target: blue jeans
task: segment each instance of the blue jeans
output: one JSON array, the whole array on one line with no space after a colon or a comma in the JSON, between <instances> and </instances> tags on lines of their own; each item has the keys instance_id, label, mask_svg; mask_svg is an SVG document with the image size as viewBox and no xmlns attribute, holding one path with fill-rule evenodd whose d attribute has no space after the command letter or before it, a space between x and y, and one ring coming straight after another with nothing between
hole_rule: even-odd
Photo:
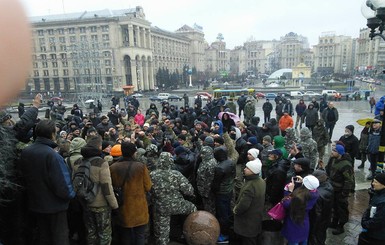
<instances>
[{"instance_id":1,"label":"blue jeans","mask_svg":"<svg viewBox=\"0 0 385 245\"><path fill-rule=\"evenodd\" d=\"M220 225L221 233L221 234L226 235L228 235L230 231L231 222L231 218L232 214L231 207L232 193L227 193L229 194L216 194L216 218L217 218Z\"/></svg>"},{"instance_id":2,"label":"blue jeans","mask_svg":"<svg viewBox=\"0 0 385 245\"><path fill-rule=\"evenodd\" d=\"M287 245L307 245L307 243L308 245L307 240L300 242L288 242Z\"/></svg>"}]
</instances>

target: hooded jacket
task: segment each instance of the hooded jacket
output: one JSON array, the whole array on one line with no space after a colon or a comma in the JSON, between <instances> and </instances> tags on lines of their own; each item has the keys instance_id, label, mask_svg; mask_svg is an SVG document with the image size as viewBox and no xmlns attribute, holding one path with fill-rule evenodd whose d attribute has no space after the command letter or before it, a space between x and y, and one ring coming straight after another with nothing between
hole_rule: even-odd
<instances>
[{"instance_id":1,"label":"hooded jacket","mask_svg":"<svg viewBox=\"0 0 385 245\"><path fill-rule=\"evenodd\" d=\"M373 196L370 201L368 209L365 211L362 217L361 224L363 228L367 230L367 233L368 237L369 237L383 241L385 241L385 211L384 213L385 207L385 189L384 189L380 191L375 191ZM370 211L372 206L377 207L377 211L373 218L370 218Z\"/></svg>"},{"instance_id":2,"label":"hooded jacket","mask_svg":"<svg viewBox=\"0 0 385 245\"><path fill-rule=\"evenodd\" d=\"M319 156L317 142L312 139L312 134L309 128L305 127L301 129L300 134L300 142L299 142L302 146L302 152L304 156L310 160L310 168L314 170L317 165Z\"/></svg>"},{"instance_id":3,"label":"hooded jacket","mask_svg":"<svg viewBox=\"0 0 385 245\"><path fill-rule=\"evenodd\" d=\"M185 207L189 206L193 207L194 205L188 201L184 199L184 195L189 196L194 196L194 190L192 186L187 179L179 171L171 169L173 164L173 159L171 154L167 152L162 152L160 155L158 164L157 165L157 169L150 173L151 179L153 184L151 192L152 194L151 198L154 205L155 211L164 215L170 215L174 213L179 207Z\"/></svg>"},{"instance_id":4,"label":"hooded jacket","mask_svg":"<svg viewBox=\"0 0 385 245\"><path fill-rule=\"evenodd\" d=\"M285 138L279 135L278 135L273 138L274 144L274 148L276 149L280 149L282 153L282 157L283 159L287 159L288 155L288 153L285 148L284 145L285 147Z\"/></svg>"},{"instance_id":5,"label":"hooded jacket","mask_svg":"<svg viewBox=\"0 0 385 245\"><path fill-rule=\"evenodd\" d=\"M196 177L198 191L201 196L207 198L209 197L211 192L212 184L214 177L215 169L217 165L217 161L214 157L212 148L208 146L203 146L201 152L200 152L202 160L197 171L197 179Z\"/></svg>"},{"instance_id":6,"label":"hooded jacket","mask_svg":"<svg viewBox=\"0 0 385 245\"><path fill-rule=\"evenodd\" d=\"M353 129L350 128L351 131L352 129L352 133L351 135L344 135L340 137L339 141L343 142L345 146L345 152L349 153L349 154L353 159L357 156L359 155L359 142L358 138L354 135L354 127Z\"/></svg>"},{"instance_id":7,"label":"hooded jacket","mask_svg":"<svg viewBox=\"0 0 385 245\"><path fill-rule=\"evenodd\" d=\"M317 122L313 129L312 136L312 137L316 143L317 141L317 147L319 148L327 145L329 141L329 135L326 128L324 124L324 121L321 117Z\"/></svg>"},{"instance_id":8,"label":"hooded jacket","mask_svg":"<svg viewBox=\"0 0 385 245\"><path fill-rule=\"evenodd\" d=\"M318 120L318 112L313 103L310 103L308 106L308 107L304 112L302 116L302 119L305 119L305 125L308 126L314 126Z\"/></svg>"}]
</instances>

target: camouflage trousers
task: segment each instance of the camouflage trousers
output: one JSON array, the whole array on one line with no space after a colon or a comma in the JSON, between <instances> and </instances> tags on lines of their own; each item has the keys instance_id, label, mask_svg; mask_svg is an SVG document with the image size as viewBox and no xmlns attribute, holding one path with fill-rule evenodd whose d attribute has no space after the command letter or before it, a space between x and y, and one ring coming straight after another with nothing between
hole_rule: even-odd
<instances>
[{"instance_id":1,"label":"camouflage trousers","mask_svg":"<svg viewBox=\"0 0 385 245\"><path fill-rule=\"evenodd\" d=\"M184 214L189 214L193 212L198 211L197 210L196 206L192 203L188 201L184 201L181 205L178 205L178 207L172 207L173 205L170 207L154 208L154 233L156 240L156 245L167 245L170 241L169 237L170 229L170 223L171 215ZM166 214L159 211L160 210L168 210Z\"/></svg>"},{"instance_id":2,"label":"camouflage trousers","mask_svg":"<svg viewBox=\"0 0 385 245\"><path fill-rule=\"evenodd\" d=\"M112 239L111 236L112 232L111 219L111 211L110 207L103 207L97 208L87 207L85 211L84 217L87 234L87 245L109 245Z\"/></svg>"}]
</instances>

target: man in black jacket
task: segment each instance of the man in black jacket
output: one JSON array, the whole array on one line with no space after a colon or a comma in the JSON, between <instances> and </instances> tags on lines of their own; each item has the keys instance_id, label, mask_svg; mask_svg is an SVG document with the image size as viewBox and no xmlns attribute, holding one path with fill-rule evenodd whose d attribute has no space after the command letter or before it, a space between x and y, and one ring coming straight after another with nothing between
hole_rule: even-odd
<instances>
[{"instance_id":1,"label":"man in black jacket","mask_svg":"<svg viewBox=\"0 0 385 245\"><path fill-rule=\"evenodd\" d=\"M268 122L270 120L270 116L271 112L273 109L273 107L270 101L268 100L270 99L266 99L266 101L263 105L262 107L264 114L264 123Z\"/></svg>"},{"instance_id":2,"label":"man in black jacket","mask_svg":"<svg viewBox=\"0 0 385 245\"><path fill-rule=\"evenodd\" d=\"M56 131L55 122L48 120L42 120L36 126L35 131L36 139L34 143L23 150L20 162L21 168L25 181L28 198L28 208L36 217L40 240L38 244L52 244L69 245L67 218L67 211L69 202L75 195L68 168L63 158L54 149L58 145L53 141L56 137Z\"/></svg>"},{"instance_id":3,"label":"man in black jacket","mask_svg":"<svg viewBox=\"0 0 385 245\"><path fill-rule=\"evenodd\" d=\"M218 164L215 169L214 178L212 186L212 191L215 195L216 209L216 214L218 221L220 225L220 240L224 241L228 240L228 236L230 231L230 218L232 214L231 205L232 196L233 192L235 172L234 163L228 158L228 154L227 150L223 147L219 147L214 149L214 158L217 160Z\"/></svg>"}]
</instances>

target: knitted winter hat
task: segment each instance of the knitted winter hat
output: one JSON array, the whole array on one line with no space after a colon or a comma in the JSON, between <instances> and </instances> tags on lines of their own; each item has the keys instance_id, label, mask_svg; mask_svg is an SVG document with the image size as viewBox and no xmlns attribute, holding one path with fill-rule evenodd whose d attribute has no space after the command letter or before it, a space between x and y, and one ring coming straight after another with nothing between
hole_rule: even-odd
<instances>
[{"instance_id":1,"label":"knitted winter hat","mask_svg":"<svg viewBox=\"0 0 385 245\"><path fill-rule=\"evenodd\" d=\"M259 174L261 172L262 164L260 160L259 159L255 159L257 160L250 161L246 163L246 167L250 169L254 174Z\"/></svg>"},{"instance_id":2,"label":"knitted winter hat","mask_svg":"<svg viewBox=\"0 0 385 245\"><path fill-rule=\"evenodd\" d=\"M303 184L307 189L311 191L317 189L319 186L319 181L316 177L312 175L310 175L306 176L303 180Z\"/></svg>"},{"instance_id":3,"label":"knitted winter hat","mask_svg":"<svg viewBox=\"0 0 385 245\"><path fill-rule=\"evenodd\" d=\"M253 159L257 159L259 154L259 150L254 148L250 149L248 151L249 155L250 154L255 158Z\"/></svg>"},{"instance_id":4,"label":"knitted winter hat","mask_svg":"<svg viewBox=\"0 0 385 245\"><path fill-rule=\"evenodd\" d=\"M122 144L117 144L115 145L111 148L110 155L114 157L118 157L122 156L121 145Z\"/></svg>"},{"instance_id":5,"label":"knitted winter hat","mask_svg":"<svg viewBox=\"0 0 385 245\"><path fill-rule=\"evenodd\" d=\"M335 151L340 155L344 155L345 154L345 150L343 146L338 144L337 143L335 150L333 151Z\"/></svg>"}]
</instances>

